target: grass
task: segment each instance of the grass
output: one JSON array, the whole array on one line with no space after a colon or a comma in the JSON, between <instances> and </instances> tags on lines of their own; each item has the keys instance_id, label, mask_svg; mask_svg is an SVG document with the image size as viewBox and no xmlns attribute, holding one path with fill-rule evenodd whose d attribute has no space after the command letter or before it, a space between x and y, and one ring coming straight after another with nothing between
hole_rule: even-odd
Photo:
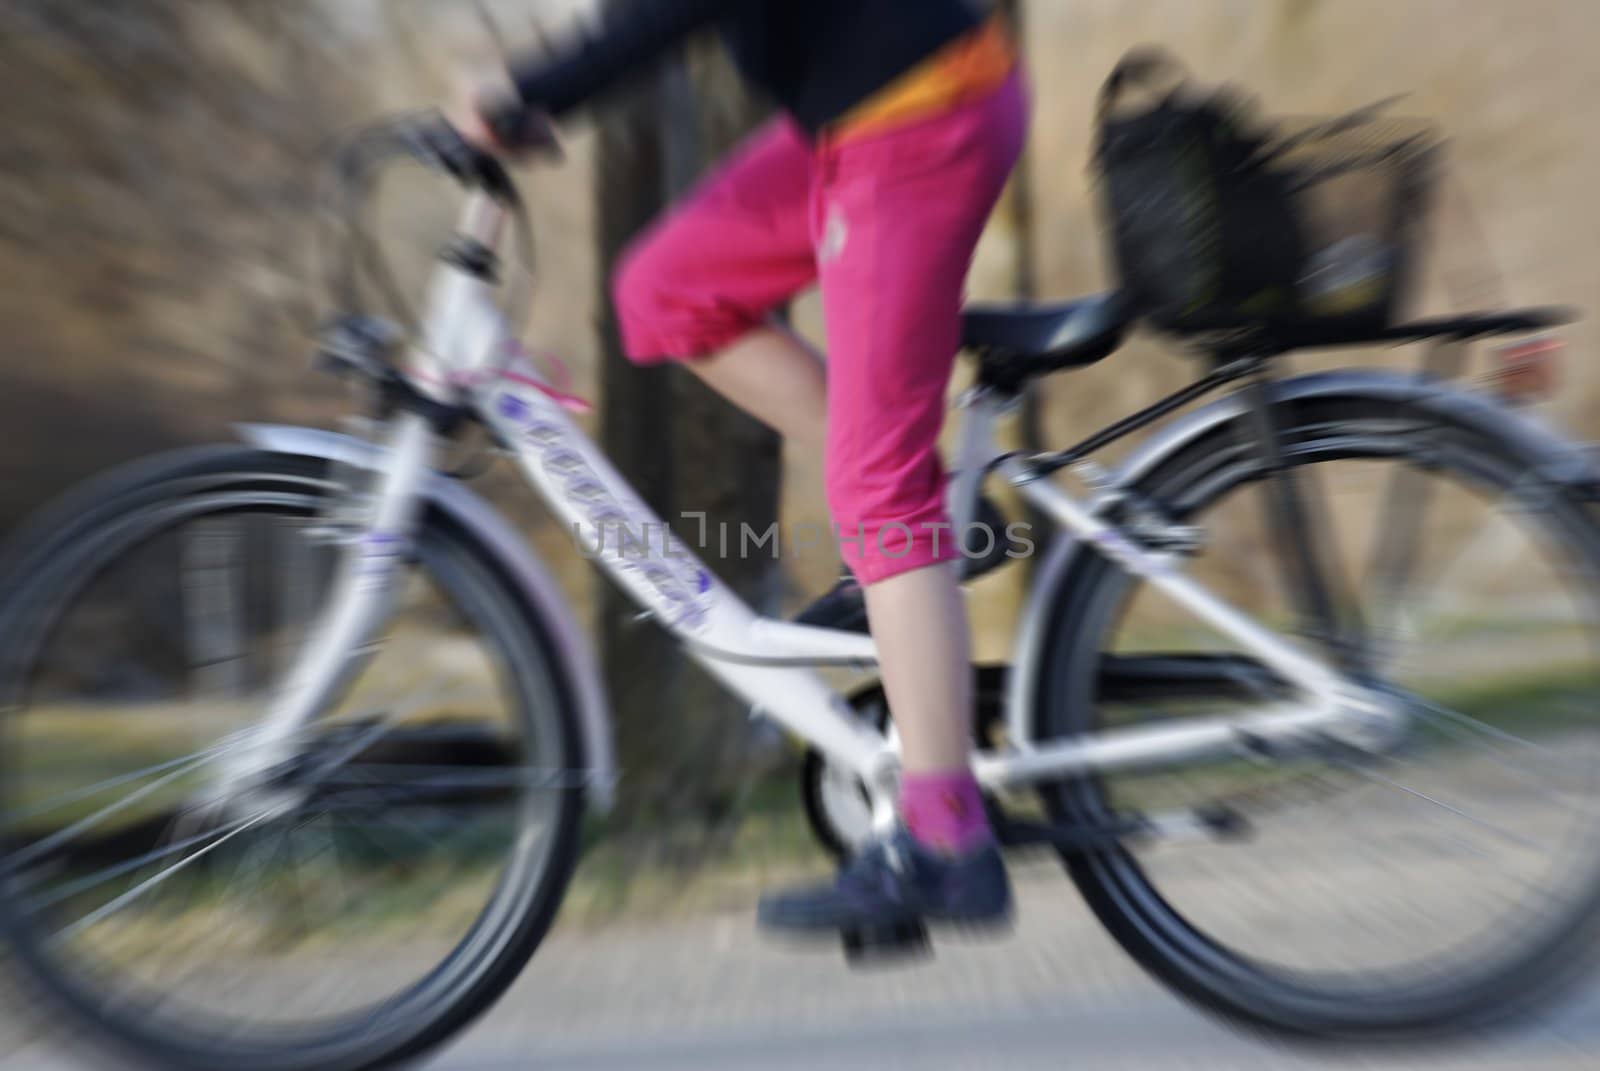
<instances>
[{"instance_id":1,"label":"grass","mask_svg":"<svg viewBox=\"0 0 1600 1071\"><path fill-rule=\"evenodd\" d=\"M516 830L507 811L493 805L464 810L401 809L377 820L302 829L290 841L295 855L275 847L277 827L263 827L263 837L242 836L186 870L169 877L134 910L124 910L88 938L118 958L138 959L141 949L183 938L186 933L227 933L230 941L269 955L272 949L391 937L400 928L418 940L458 940L487 902ZM690 822L628 824L591 817L584 826L580 861L562 910L562 925L589 929L622 918L661 918L748 906L765 884L826 874L830 864L809 833L792 772L752 790L738 816L718 831ZM160 756L102 747L85 754L62 739L41 766L48 771L33 787L88 783ZM42 865L36 895L52 897L147 848L142 846L101 849L106 858L79 858ZM163 861L77 890L59 910L62 921L82 917L139 885L169 861ZM182 800L163 789L105 823L103 833L129 828ZM72 804L32 834L58 830L105 803L100 799ZM123 765L86 761L106 750L120 753ZM309 916L323 932L302 932Z\"/></svg>"},{"instance_id":2,"label":"grass","mask_svg":"<svg viewBox=\"0 0 1600 1071\"><path fill-rule=\"evenodd\" d=\"M585 849L563 913L563 921L580 927L602 924L621 917L665 917L750 906L762 888L785 881L824 876L831 871L831 861L816 842L798 801L797 771L763 781L749 796L731 828L712 832L695 823L618 827L607 821L592 821L586 830Z\"/></svg>"},{"instance_id":3,"label":"grass","mask_svg":"<svg viewBox=\"0 0 1600 1071\"><path fill-rule=\"evenodd\" d=\"M1446 693L1437 704L1490 725L1508 731L1550 728L1579 716L1600 714L1600 676L1591 669L1554 673L1533 671L1503 676L1488 684ZM1578 696L1591 697L1579 710L1573 707Z\"/></svg>"},{"instance_id":4,"label":"grass","mask_svg":"<svg viewBox=\"0 0 1600 1071\"><path fill-rule=\"evenodd\" d=\"M815 843L800 805L793 769L758 784L729 824L709 831L702 823L588 820L583 831L581 861L562 909L562 926L584 929L624 919L658 919L714 911L747 909L764 887L827 873L831 863ZM323 938L384 937L402 926L419 937L460 935L486 900L510 827L503 819L470 827L446 823L446 850L404 850L404 834L347 833L338 842L339 873L323 865L259 873L252 885L261 902L308 897L317 903L356 892L360 908ZM36 800L165 757L157 718L118 718L106 711L91 717L50 719L28 735L28 797ZM1438 703L1507 731L1538 736L1597 713L1593 673L1544 668L1502 673L1483 684L1436 693ZM173 894L112 927L128 939L150 927L144 939L170 938L181 905L187 926L216 926L223 920L239 934L253 933L267 945L300 942L293 913L255 912L235 902L218 875L232 860L174 880ZM1124 805L1159 811L1296 772L1292 765L1272 770L1241 760L1186 771L1181 779L1159 774L1115 778L1115 796ZM114 830L161 813L186 796L195 779L179 778L106 824ZM72 803L49 817L48 829L59 829L104 805L105 796ZM135 875L83 897L81 910L89 910L139 879ZM1440 746L1454 746L1451 738L1439 736Z\"/></svg>"}]
</instances>

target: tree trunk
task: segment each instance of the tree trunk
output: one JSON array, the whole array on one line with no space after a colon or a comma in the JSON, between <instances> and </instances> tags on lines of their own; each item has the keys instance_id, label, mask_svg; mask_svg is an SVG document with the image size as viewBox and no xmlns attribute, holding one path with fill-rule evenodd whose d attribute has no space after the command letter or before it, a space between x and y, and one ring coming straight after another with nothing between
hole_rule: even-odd
<instances>
[{"instance_id":1,"label":"tree trunk","mask_svg":"<svg viewBox=\"0 0 1600 1071\"><path fill-rule=\"evenodd\" d=\"M745 540L745 525L759 539L777 521L782 463L780 439L771 430L721 399L692 374L676 375L672 403L678 420L674 442L679 509L705 513L706 546L697 549L718 577L761 613L776 611L782 564L775 557L776 540L760 546ZM765 111L746 90L719 43L708 39L692 44L665 99L671 109L666 174L674 195L681 193L760 121ZM688 750L677 765L682 776L696 777L702 795L693 803L713 828L732 829L731 821L760 764L750 761L760 739L747 721L748 708L695 665L685 667L678 718L684 730L683 744ZM690 524L680 533L691 542L699 535L698 525Z\"/></svg>"},{"instance_id":2,"label":"tree trunk","mask_svg":"<svg viewBox=\"0 0 1600 1071\"><path fill-rule=\"evenodd\" d=\"M651 505L728 585L760 609L772 606L778 563L769 557L739 555L740 524L762 533L776 518L781 460L776 436L713 395L691 375L673 367L636 368L623 356L608 293L603 320L602 441L611 458ZM607 585L601 602L601 641L607 679L617 716L624 814L660 819L717 817L729 807L748 736L741 706L690 663L657 626L635 621L636 607ZM758 114L719 49L709 42L692 46L685 59L605 111L598 145L599 221L604 287L628 241L752 124ZM704 512L707 546L699 546L700 524L681 519L684 512ZM729 525L728 555L721 555L719 533Z\"/></svg>"},{"instance_id":3,"label":"tree trunk","mask_svg":"<svg viewBox=\"0 0 1600 1071\"><path fill-rule=\"evenodd\" d=\"M608 289L612 271L632 237L657 215L664 205L663 142L657 98L651 92L628 92L607 104L600 118L596 156L601 303L601 444L612 461L651 507L670 520L674 505L671 442L675 414L662 401L672 386L667 367L636 368L624 356ZM638 608L609 583L599 588L599 637L607 686L617 720L619 757L624 779L620 793L625 815L649 806L651 754L670 743L669 728L679 687L680 655L672 641L657 628L637 620Z\"/></svg>"}]
</instances>

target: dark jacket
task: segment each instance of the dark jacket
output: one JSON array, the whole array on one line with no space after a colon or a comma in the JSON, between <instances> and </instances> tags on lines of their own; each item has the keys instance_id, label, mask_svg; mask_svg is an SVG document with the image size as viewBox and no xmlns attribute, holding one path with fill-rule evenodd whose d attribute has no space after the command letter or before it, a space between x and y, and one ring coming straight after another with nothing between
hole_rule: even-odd
<instances>
[{"instance_id":1,"label":"dark jacket","mask_svg":"<svg viewBox=\"0 0 1600 1071\"><path fill-rule=\"evenodd\" d=\"M635 0L605 28L585 37L553 57L540 56L514 64L513 75L525 101L559 116L659 57L688 34L714 25L722 31L741 71L807 129L816 132L982 21L979 0Z\"/></svg>"}]
</instances>

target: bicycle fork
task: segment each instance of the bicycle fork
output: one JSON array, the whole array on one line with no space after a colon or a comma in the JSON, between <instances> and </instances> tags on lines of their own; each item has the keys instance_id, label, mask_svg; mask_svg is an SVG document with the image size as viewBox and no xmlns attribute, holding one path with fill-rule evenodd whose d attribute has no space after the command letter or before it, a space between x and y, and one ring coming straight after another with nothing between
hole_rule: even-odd
<instances>
[{"instance_id":1,"label":"bicycle fork","mask_svg":"<svg viewBox=\"0 0 1600 1071\"><path fill-rule=\"evenodd\" d=\"M393 613L403 573L418 525L423 486L432 469L434 431L429 417L404 411L391 422L386 449L377 455L385 466L376 472L376 486L357 502L357 522L336 537L345 545L328 603L302 645L287 679L275 690L265 717L221 764L217 796L228 800L253 789L295 757L309 725L332 705L376 649L372 641Z\"/></svg>"},{"instance_id":2,"label":"bicycle fork","mask_svg":"<svg viewBox=\"0 0 1600 1071\"><path fill-rule=\"evenodd\" d=\"M356 501L356 521L342 537L345 550L327 606L308 636L287 679L274 695L263 722L222 765L223 778L218 787L224 799L255 788L294 757L308 726L334 702L374 652L372 640L393 613L400 574L411 553L425 483L431 476L435 450L434 419L424 407L399 407L390 421L374 488ZM459 399L452 373L471 374L495 360L510 331L492 305L493 272L462 265L452 244L442 254L430 290L430 311L423 336L412 347L406 363L407 382L423 401L449 406ZM457 241L486 252L496 248L505 224L505 209L481 191L468 198L461 217Z\"/></svg>"}]
</instances>

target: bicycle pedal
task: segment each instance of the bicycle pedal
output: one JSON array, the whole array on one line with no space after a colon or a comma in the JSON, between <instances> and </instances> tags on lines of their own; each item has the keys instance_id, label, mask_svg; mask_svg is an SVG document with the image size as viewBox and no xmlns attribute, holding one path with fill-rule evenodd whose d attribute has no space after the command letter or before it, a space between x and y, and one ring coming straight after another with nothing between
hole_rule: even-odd
<instances>
[{"instance_id":1,"label":"bicycle pedal","mask_svg":"<svg viewBox=\"0 0 1600 1071\"><path fill-rule=\"evenodd\" d=\"M1253 837L1253 827L1244 814L1224 804L1218 804L1180 810L1152 816L1148 820L1148 831L1151 836L1174 842L1227 841L1243 841Z\"/></svg>"},{"instance_id":2,"label":"bicycle pedal","mask_svg":"<svg viewBox=\"0 0 1600 1071\"><path fill-rule=\"evenodd\" d=\"M919 920L890 926L853 928L840 931L847 964L853 967L861 968L907 964L914 960L932 956L932 946L926 925Z\"/></svg>"}]
</instances>

